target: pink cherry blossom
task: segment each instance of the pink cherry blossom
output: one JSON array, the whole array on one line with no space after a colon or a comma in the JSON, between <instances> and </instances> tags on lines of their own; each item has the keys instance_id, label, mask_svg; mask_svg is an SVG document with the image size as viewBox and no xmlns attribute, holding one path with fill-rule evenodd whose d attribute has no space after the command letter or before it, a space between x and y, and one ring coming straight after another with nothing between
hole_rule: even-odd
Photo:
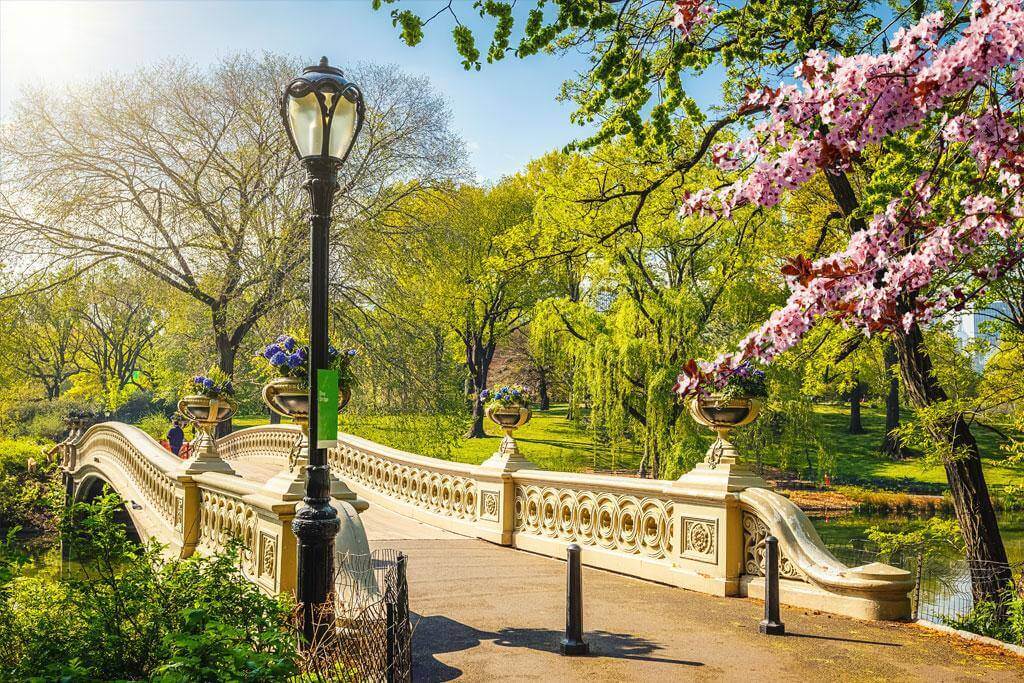
<instances>
[{"instance_id":1,"label":"pink cherry blossom","mask_svg":"<svg viewBox=\"0 0 1024 683\"><path fill-rule=\"evenodd\" d=\"M940 144L963 148L976 171L975 192L964 198L957 211L936 203L936 184L944 182L943 174L923 173L912 186L869 220L866 228L852 235L845 249L812 262L797 257L783 270L790 293L786 304L740 343L738 352L720 355L709 368L688 363L676 388L683 395L716 386L747 358L767 363L799 342L816 323L827 317L870 334L928 322L947 309L962 308L972 293L957 287L928 287L980 249L998 239L1005 256L976 272L977 277L992 281L1021 261L1019 219L1024 216L1021 179L1024 174L1024 141L1005 99L1020 100L1024 94L1024 82L1018 66L1024 53L1024 11L1021 0L976 0L965 28L955 35L955 22L947 26L941 13L932 14L896 34L889 52L846 57L811 51L796 69L795 82L748 93L745 106L767 108L767 113L748 138L715 146L711 159L725 172L748 169L741 177L719 189L703 189L687 196L680 207L681 216L702 215L725 218L744 205L771 207L820 172L848 172L859 156L891 135L918 130L939 120ZM987 104L979 113L970 106L974 92L987 89ZM910 294L915 295L912 310L903 310Z\"/></svg>"}]
</instances>

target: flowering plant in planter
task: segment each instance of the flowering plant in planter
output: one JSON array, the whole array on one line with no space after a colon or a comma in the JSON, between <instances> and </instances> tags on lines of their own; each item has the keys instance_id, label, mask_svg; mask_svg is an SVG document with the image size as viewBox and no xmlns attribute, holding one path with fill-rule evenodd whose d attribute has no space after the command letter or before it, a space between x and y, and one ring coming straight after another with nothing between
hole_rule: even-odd
<instances>
[{"instance_id":1,"label":"flowering plant in planter","mask_svg":"<svg viewBox=\"0 0 1024 683\"><path fill-rule=\"evenodd\" d=\"M715 391L715 395L724 399L743 398L763 398L768 396L765 372L755 367L748 361L743 361L732 373L725 376L720 388Z\"/></svg>"},{"instance_id":2,"label":"flowering plant in planter","mask_svg":"<svg viewBox=\"0 0 1024 683\"><path fill-rule=\"evenodd\" d=\"M296 379L304 387L308 387L309 365L309 345L302 344L290 335L281 335L272 343L266 346L260 355L266 360L273 376ZM339 351L332 345L328 345L328 369L338 370L339 389L350 389L355 383L355 377L350 366L358 352L353 348Z\"/></svg>"},{"instance_id":3,"label":"flowering plant in planter","mask_svg":"<svg viewBox=\"0 0 1024 683\"><path fill-rule=\"evenodd\" d=\"M205 375L196 375L187 382L182 390L185 395L200 396L220 401L234 407L236 403L233 386L230 377L223 371L216 367L211 367Z\"/></svg>"},{"instance_id":4,"label":"flowering plant in planter","mask_svg":"<svg viewBox=\"0 0 1024 683\"><path fill-rule=\"evenodd\" d=\"M486 408L490 410L507 407L527 407L531 399L531 397L528 389L521 385L516 384L512 385L504 385L500 386L493 391L483 390L481 393L481 399L486 402Z\"/></svg>"}]
</instances>

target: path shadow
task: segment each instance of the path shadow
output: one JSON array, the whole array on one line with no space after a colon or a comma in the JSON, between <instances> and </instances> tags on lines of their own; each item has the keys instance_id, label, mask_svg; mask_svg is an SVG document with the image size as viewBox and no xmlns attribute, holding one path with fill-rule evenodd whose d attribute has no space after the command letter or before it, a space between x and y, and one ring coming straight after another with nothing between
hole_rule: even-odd
<instances>
[{"instance_id":1,"label":"path shadow","mask_svg":"<svg viewBox=\"0 0 1024 683\"><path fill-rule=\"evenodd\" d=\"M524 648L558 655L563 632L539 628L503 628L496 632L483 631L446 617L438 615L425 617L414 614L413 651L413 680L446 681L454 680L463 674L462 670L440 661L436 655L462 651L477 647L484 641L490 641L501 647ZM651 654L663 648L659 644L641 637L597 630L584 632L584 638L590 645L590 656L691 666L704 666L701 662L660 657Z\"/></svg>"},{"instance_id":2,"label":"path shadow","mask_svg":"<svg viewBox=\"0 0 1024 683\"><path fill-rule=\"evenodd\" d=\"M787 632L784 637L790 637L816 639L860 644L891 647L903 647L898 643L885 642L847 638L820 635L806 634Z\"/></svg>"}]
</instances>

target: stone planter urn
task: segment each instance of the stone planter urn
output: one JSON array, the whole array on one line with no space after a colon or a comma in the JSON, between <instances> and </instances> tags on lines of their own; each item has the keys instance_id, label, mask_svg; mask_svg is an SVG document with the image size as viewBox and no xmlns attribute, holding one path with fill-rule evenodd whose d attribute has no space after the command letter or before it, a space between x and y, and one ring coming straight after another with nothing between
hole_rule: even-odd
<instances>
[{"instance_id":1,"label":"stone planter urn","mask_svg":"<svg viewBox=\"0 0 1024 683\"><path fill-rule=\"evenodd\" d=\"M532 412L528 406L522 405L513 405L509 406L494 406L487 409L485 413L487 417L501 428L505 435L502 440L498 450L481 465L487 467L495 467L508 471L536 467L533 463L525 459L520 453L516 442L513 437L513 432L520 427L528 423L532 416Z\"/></svg>"},{"instance_id":2,"label":"stone planter urn","mask_svg":"<svg viewBox=\"0 0 1024 683\"><path fill-rule=\"evenodd\" d=\"M758 416L762 406L760 398L746 397L725 397L714 395L689 397L687 404L690 413L696 422L715 431L718 436L708 450L704 460L677 481L704 488L712 488L730 491L736 491L751 487L766 487L764 480L740 463L738 451L730 440L730 434L734 429L752 423Z\"/></svg>"},{"instance_id":3,"label":"stone planter urn","mask_svg":"<svg viewBox=\"0 0 1024 683\"><path fill-rule=\"evenodd\" d=\"M199 434L193 445L193 452L184 471L188 473L209 472L213 471L229 474L235 474L234 470L219 456L216 446L215 431L217 424L231 418L236 411L236 407L226 401L197 394L185 396L179 400L177 411L195 424Z\"/></svg>"},{"instance_id":4,"label":"stone planter urn","mask_svg":"<svg viewBox=\"0 0 1024 683\"><path fill-rule=\"evenodd\" d=\"M264 386L262 394L264 401L271 410L280 415L291 419L300 426L304 434L308 437L309 402L308 388L303 386L298 379L286 377L279 377L270 381ZM339 391L339 413L351 399L351 390L346 386Z\"/></svg>"},{"instance_id":5,"label":"stone planter urn","mask_svg":"<svg viewBox=\"0 0 1024 683\"><path fill-rule=\"evenodd\" d=\"M486 415L493 422L501 427L507 436L511 437L513 431L529 422L532 416L532 411L527 406L496 406L486 410Z\"/></svg>"},{"instance_id":6,"label":"stone planter urn","mask_svg":"<svg viewBox=\"0 0 1024 683\"><path fill-rule=\"evenodd\" d=\"M300 427L301 433L289 454L288 467L280 472L267 482L266 487L288 500L300 500L305 494L306 469L309 463L309 389L297 379L288 377L279 377L270 381L263 387L262 396L264 401L272 411L291 420ZM348 501L360 512L368 507L368 503L357 498L353 492L342 482L332 476L331 481L331 497ZM343 386L339 391L339 414L351 399L351 389Z\"/></svg>"}]
</instances>

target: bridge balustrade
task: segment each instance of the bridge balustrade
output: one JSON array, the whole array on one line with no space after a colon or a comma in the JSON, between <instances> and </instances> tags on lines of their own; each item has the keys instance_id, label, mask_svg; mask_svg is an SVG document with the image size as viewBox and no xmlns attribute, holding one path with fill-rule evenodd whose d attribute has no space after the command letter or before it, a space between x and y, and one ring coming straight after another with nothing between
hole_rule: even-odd
<instances>
[{"instance_id":1,"label":"bridge balustrade","mask_svg":"<svg viewBox=\"0 0 1024 683\"><path fill-rule=\"evenodd\" d=\"M243 571L247 577L270 593L295 590L295 539L290 527L296 503L268 493L260 483L217 472L186 473L183 462L134 426L111 422L97 425L80 434L76 434L60 445L69 500L82 500L109 486L127 502L126 508L141 537L155 539L166 546L168 552L184 558L196 552L211 553L222 551L233 543L239 544ZM294 442L294 435L260 433L255 440L279 456L279 450ZM249 441L244 441L243 446L256 446Z\"/></svg>"},{"instance_id":2,"label":"bridge balustrade","mask_svg":"<svg viewBox=\"0 0 1024 683\"><path fill-rule=\"evenodd\" d=\"M899 619L909 617L912 577L906 572L880 563L850 569L827 551L806 515L788 499L762 487L731 491L712 490L683 481L653 480L524 469L512 471L447 462L407 453L346 434L327 458L333 474L346 482L357 494L375 504L441 528L561 559L570 543L580 544L585 565L716 595L763 596L764 539L770 533L780 539L781 600L787 604L871 619Z\"/></svg>"},{"instance_id":3,"label":"bridge balustrade","mask_svg":"<svg viewBox=\"0 0 1024 683\"><path fill-rule=\"evenodd\" d=\"M769 533L779 539L782 603L871 619L908 618L913 577L907 572L878 563L848 568L827 551L809 519L790 500L761 486L718 489L703 484L706 476L669 481L461 464L411 454L350 435L340 435L339 446L327 453L331 473L370 503L442 529L561 559L569 543L581 545L583 564L720 596L763 596L764 539ZM65 470L78 491L91 476L110 483L123 497L144 500L152 512L149 532L184 555L222 550L233 538L243 545L246 575L270 592L295 588L295 539L289 527L298 501L284 499L257 482L217 472L183 474L181 462L133 426L108 423L96 426L64 445ZM217 442L222 459L288 469L300 432L292 425L270 425L237 431ZM362 536L362 526L351 527Z\"/></svg>"}]
</instances>

